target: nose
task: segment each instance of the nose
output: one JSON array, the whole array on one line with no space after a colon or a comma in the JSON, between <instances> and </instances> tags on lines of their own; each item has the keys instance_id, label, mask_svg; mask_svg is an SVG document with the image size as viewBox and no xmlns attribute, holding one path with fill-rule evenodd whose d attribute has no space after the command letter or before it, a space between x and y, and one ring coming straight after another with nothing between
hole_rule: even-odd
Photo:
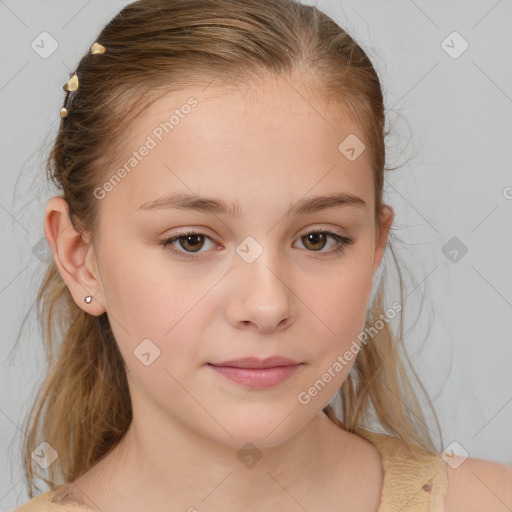
<instances>
[{"instance_id":1,"label":"nose","mask_svg":"<svg viewBox=\"0 0 512 512\"><path fill-rule=\"evenodd\" d=\"M293 292L293 279L290 270L285 270L278 257L266 250L250 264L241 258L235 263L235 267L230 274L232 296L229 302L228 311L228 318L231 324L238 328L253 328L263 333L274 332L285 328L291 324L296 313L296 298Z\"/></svg>"}]
</instances>

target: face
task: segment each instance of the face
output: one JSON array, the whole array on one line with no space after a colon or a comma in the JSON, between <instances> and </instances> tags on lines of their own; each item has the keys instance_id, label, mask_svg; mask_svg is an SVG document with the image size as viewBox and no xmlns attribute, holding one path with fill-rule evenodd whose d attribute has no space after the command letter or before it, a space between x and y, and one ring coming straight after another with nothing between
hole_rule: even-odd
<instances>
[{"instance_id":1,"label":"face","mask_svg":"<svg viewBox=\"0 0 512 512\"><path fill-rule=\"evenodd\" d=\"M254 92L228 93L212 88L183 91L158 100L133 127L125 154L111 172L119 177L97 189L100 229L96 247L88 246L85 263L90 272L95 301L106 309L116 339L127 366L135 415L144 409L146 421L156 417L227 445L238 446L249 439L260 446L273 446L293 435L329 403L345 379L355 359L339 358L360 342L374 274L380 263L387 233L377 232L374 216L374 191L368 149L353 161L338 149L340 144L350 133L362 139L361 129L348 118L341 107L328 108L287 83L269 78ZM280 355L300 364L289 370L217 370L210 364L249 357L262 359ZM84 290L69 278L70 288L81 308L91 312L83 301ZM311 202L314 197L330 195L360 198L351 201ZM252 380L252 385L227 377L236 373ZM163 198L181 193L181 202L164 202ZM392 222L392 210L388 207L387 226ZM124 164L128 172L117 172Z\"/></svg>"}]
</instances>

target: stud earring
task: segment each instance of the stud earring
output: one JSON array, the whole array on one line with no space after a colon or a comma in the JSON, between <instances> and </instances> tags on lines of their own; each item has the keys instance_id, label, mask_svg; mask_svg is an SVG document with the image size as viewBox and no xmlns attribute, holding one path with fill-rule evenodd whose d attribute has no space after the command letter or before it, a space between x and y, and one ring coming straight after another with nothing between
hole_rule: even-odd
<instances>
[{"instance_id":1,"label":"stud earring","mask_svg":"<svg viewBox=\"0 0 512 512\"><path fill-rule=\"evenodd\" d=\"M92 300L92 296L89 295L84 298L86 299L84 299L87 304L90 304Z\"/></svg>"}]
</instances>

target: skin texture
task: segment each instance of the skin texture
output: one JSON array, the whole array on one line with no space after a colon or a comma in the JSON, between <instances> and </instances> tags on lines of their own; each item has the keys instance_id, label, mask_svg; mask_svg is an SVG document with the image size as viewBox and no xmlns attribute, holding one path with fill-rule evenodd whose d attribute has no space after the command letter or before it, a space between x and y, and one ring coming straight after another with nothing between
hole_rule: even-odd
<instances>
[{"instance_id":1,"label":"skin texture","mask_svg":"<svg viewBox=\"0 0 512 512\"><path fill-rule=\"evenodd\" d=\"M340 106L329 108L286 81L266 77L257 89L231 93L212 88L178 92L158 100L131 129L119 167L171 113L193 95L199 104L99 202L100 232L95 245L80 238L69 223L67 204L62 197L54 197L47 203L44 230L60 272L78 306L93 315L107 313L127 368L135 419L121 445L75 482L85 503L95 510L206 510L210 511L261 510L378 510L382 480L379 455L371 444L336 427L322 412L345 380L353 359L307 404L299 403L297 395L311 387L351 345L363 328L374 275L380 264L394 213L389 205L384 209L384 228L377 232L374 216L374 189L368 149L352 162L337 147L350 133L362 138L361 131ZM249 389L214 372L206 363L250 356L265 357L281 354L304 363L294 375L277 386L262 390ZM145 211L137 210L144 203L178 191L240 202L240 218L176 209ZM344 206L298 216L284 216L289 206L304 197L336 193L352 193L367 202L364 208ZM173 242L176 251L199 249L199 258L187 260L174 255L159 243L180 228L190 228L209 237L203 243ZM307 243L307 229L330 230L356 240L341 253L334 253L335 239ZM133 353L145 338L160 349L159 356L147 367ZM264 251L250 264L235 249L250 235ZM236 452L249 441L256 446L262 458L250 469L239 460ZM90 305L83 301L88 293L94 297Z\"/></svg>"},{"instance_id":2,"label":"skin texture","mask_svg":"<svg viewBox=\"0 0 512 512\"><path fill-rule=\"evenodd\" d=\"M512 468L504 464L476 458L468 458L459 466L447 466L448 486L448 492L445 502L445 512L479 512L483 511L496 512L507 512L512 510Z\"/></svg>"}]
</instances>

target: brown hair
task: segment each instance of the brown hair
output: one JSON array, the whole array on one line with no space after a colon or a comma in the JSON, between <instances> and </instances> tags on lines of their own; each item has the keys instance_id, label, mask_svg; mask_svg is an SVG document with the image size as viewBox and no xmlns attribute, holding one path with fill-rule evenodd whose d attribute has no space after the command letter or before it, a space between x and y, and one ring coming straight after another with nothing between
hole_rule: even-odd
<instances>
[{"instance_id":1,"label":"brown hair","mask_svg":"<svg viewBox=\"0 0 512 512\"><path fill-rule=\"evenodd\" d=\"M294 0L139 0L125 7L103 29L95 40L108 49L103 55L86 54L78 63L79 88L69 96L68 117L63 119L47 163L48 174L69 204L70 220L78 233L90 234L92 244L97 233L97 205L93 190L105 180L106 172L119 155L121 136L143 111L165 93L212 82L220 76L219 84L231 88L259 82L263 72L302 81L316 98L343 105L361 129L369 153L374 180L376 224L380 229L385 165L385 110L379 78L364 50L328 16L312 6L303 5ZM107 315L91 316L76 305L53 260L49 263L35 302L50 367L26 422L23 461L31 498L36 475L53 488L62 482L75 480L118 444L133 418L124 362L112 333ZM396 334L386 321L368 343L363 343L351 371L339 391L340 419L330 404L324 410L330 419L348 431L363 435L373 420L381 430L438 455L409 377L406 362L432 408L426 392L408 358L403 341L403 318L398 310L399 328ZM36 473L30 453L44 440L60 454L46 476ZM366 320L366 329L376 331L375 324L386 315L384 304L384 272ZM403 307L403 281L398 265L400 303ZM389 240L388 246L396 264L396 255Z\"/></svg>"}]
</instances>

